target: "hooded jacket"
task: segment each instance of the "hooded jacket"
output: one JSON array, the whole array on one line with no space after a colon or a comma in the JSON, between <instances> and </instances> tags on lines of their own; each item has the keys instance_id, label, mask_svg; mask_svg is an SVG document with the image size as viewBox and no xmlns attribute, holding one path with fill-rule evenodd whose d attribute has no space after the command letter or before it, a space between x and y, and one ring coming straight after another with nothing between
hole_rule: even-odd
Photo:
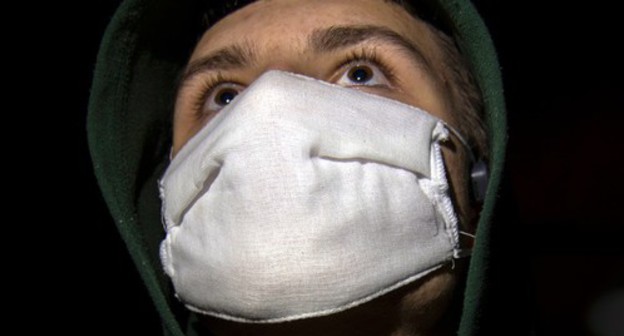
<instances>
[{"instance_id":1,"label":"hooded jacket","mask_svg":"<svg viewBox=\"0 0 624 336\"><path fill-rule=\"evenodd\" d=\"M189 326L193 316L179 307L159 260L159 245L165 235L161 221L157 182L166 168L171 142L171 121L177 76L184 67L197 39L203 32L202 22L204 13L215 10L217 1L174 0L125 0L118 9L105 33L98 56L90 98L88 116L88 139L96 176L110 212L157 310L163 322L164 335L194 335L195 331ZM469 64L483 96L490 141L489 183L476 234L478 238L471 258L458 334L462 336L492 334L496 329L493 324L511 322L505 311L515 316L512 301L508 306L501 300L500 269L494 267L495 254L492 241L496 232L493 222L495 205L499 194L506 144L506 115L500 71L492 41L482 20L471 3L466 0L430 0L428 5L434 9L456 41ZM505 326L506 334L521 334L524 329L516 325L510 329Z\"/></svg>"}]
</instances>

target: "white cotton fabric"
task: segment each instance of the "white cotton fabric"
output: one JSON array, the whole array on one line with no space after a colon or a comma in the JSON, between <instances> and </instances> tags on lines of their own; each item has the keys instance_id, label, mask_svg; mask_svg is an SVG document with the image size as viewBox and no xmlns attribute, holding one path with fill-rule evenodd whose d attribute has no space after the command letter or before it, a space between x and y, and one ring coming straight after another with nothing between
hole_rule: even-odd
<instances>
[{"instance_id":1,"label":"white cotton fabric","mask_svg":"<svg viewBox=\"0 0 624 336\"><path fill-rule=\"evenodd\" d=\"M259 78L188 142L173 160L160 182L164 221L167 235L161 246L161 258L165 271L171 278L178 298L194 311L242 322L279 322L334 313L358 305L424 276L458 255L457 220L450 201L439 142L448 136L447 129L440 120L421 110L392 100L281 71L269 71Z\"/></svg>"}]
</instances>

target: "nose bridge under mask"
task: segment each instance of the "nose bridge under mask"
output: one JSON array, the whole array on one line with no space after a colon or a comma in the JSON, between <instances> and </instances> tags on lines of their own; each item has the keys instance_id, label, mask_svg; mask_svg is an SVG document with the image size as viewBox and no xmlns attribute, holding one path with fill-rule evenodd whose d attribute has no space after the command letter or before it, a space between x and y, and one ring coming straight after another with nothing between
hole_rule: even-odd
<instances>
[{"instance_id":1,"label":"nose bridge under mask","mask_svg":"<svg viewBox=\"0 0 624 336\"><path fill-rule=\"evenodd\" d=\"M184 207L206 187L205 182L223 163L229 153L246 150L235 146L273 146L276 150L288 146L290 141L306 146L299 149L302 155L340 161L374 162L407 170L425 177L430 176L431 167L429 154L432 138L432 133L439 120L420 109L389 99L339 86L304 76L278 71L269 71L260 77L225 108L185 145L171 163L167 173L162 179L168 182L166 187L182 190L179 194L186 197L170 202L170 212L175 216L164 219L170 225L178 221Z\"/></svg>"},{"instance_id":2,"label":"nose bridge under mask","mask_svg":"<svg viewBox=\"0 0 624 336\"><path fill-rule=\"evenodd\" d=\"M443 122L421 110L392 100L293 74L272 71L265 74L227 106L184 146L172 162L159 184L167 235L161 246L161 260L180 300L192 311L241 322L273 323L331 314L354 307L425 276L459 255L457 219L452 204L439 142L449 136Z\"/></svg>"}]
</instances>

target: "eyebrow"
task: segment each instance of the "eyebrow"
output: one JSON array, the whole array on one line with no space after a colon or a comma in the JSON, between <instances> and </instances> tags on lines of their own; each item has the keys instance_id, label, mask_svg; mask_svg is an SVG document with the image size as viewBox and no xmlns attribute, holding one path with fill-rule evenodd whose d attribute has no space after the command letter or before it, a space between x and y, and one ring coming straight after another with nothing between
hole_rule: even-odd
<instances>
[{"instance_id":1,"label":"eyebrow","mask_svg":"<svg viewBox=\"0 0 624 336\"><path fill-rule=\"evenodd\" d=\"M185 70L183 74L180 82L182 85L196 75L207 71L216 70L227 70L241 68L248 66L253 63L256 58L256 54L253 47L250 43L243 43L241 44L235 44L221 49L202 57L197 60L190 63Z\"/></svg>"},{"instance_id":2,"label":"eyebrow","mask_svg":"<svg viewBox=\"0 0 624 336\"><path fill-rule=\"evenodd\" d=\"M376 40L395 45L406 51L428 72L432 69L430 63L420 48L405 37L385 27L369 25L360 25L356 26L333 26L326 28L314 30L308 38L309 47L316 53L327 53L351 47L367 41ZM199 58L188 65L180 78L178 87L182 86L196 75L200 73L216 70L230 70L244 68L254 63L257 57L253 43L246 42L244 43L231 45Z\"/></svg>"},{"instance_id":3,"label":"eyebrow","mask_svg":"<svg viewBox=\"0 0 624 336\"><path fill-rule=\"evenodd\" d=\"M335 51L356 45L366 41L375 40L384 42L395 45L408 52L420 64L427 70L431 70L431 66L429 61L419 47L405 37L396 32L384 27L369 25L362 25L360 26L334 26L314 31L309 38L309 43L315 52L320 53L325 53Z\"/></svg>"}]
</instances>

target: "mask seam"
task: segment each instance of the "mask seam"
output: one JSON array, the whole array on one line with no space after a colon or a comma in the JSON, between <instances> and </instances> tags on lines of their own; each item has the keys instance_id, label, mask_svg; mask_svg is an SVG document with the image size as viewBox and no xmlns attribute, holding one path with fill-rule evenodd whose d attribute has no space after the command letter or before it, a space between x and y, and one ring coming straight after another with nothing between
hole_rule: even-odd
<instances>
[{"instance_id":1,"label":"mask seam","mask_svg":"<svg viewBox=\"0 0 624 336\"><path fill-rule=\"evenodd\" d=\"M446 174L444 162L439 143L440 141L448 139L449 135L448 126L443 123L438 123L434 129L433 136L432 152L433 156L432 170L432 177L439 192L436 195L436 201L439 205L444 218L445 226L453 251L454 258L459 258L461 253L459 246L459 236L458 219L455 213L454 207L449 195L450 190Z\"/></svg>"},{"instance_id":2,"label":"mask seam","mask_svg":"<svg viewBox=\"0 0 624 336\"><path fill-rule=\"evenodd\" d=\"M453 256L448 256L445 260L431 267L424 272L420 272L403 279L391 285L362 298L336 308L333 308L312 312L290 315L283 317L267 319L258 319L258 320L236 317L228 314L205 310L200 309L188 304L184 305L191 311L202 314L212 316L237 322L250 323L257 323L261 324L286 322L308 318L318 317L335 314L366 303L394 290L422 278L435 271L443 267L446 262L453 260Z\"/></svg>"}]
</instances>

